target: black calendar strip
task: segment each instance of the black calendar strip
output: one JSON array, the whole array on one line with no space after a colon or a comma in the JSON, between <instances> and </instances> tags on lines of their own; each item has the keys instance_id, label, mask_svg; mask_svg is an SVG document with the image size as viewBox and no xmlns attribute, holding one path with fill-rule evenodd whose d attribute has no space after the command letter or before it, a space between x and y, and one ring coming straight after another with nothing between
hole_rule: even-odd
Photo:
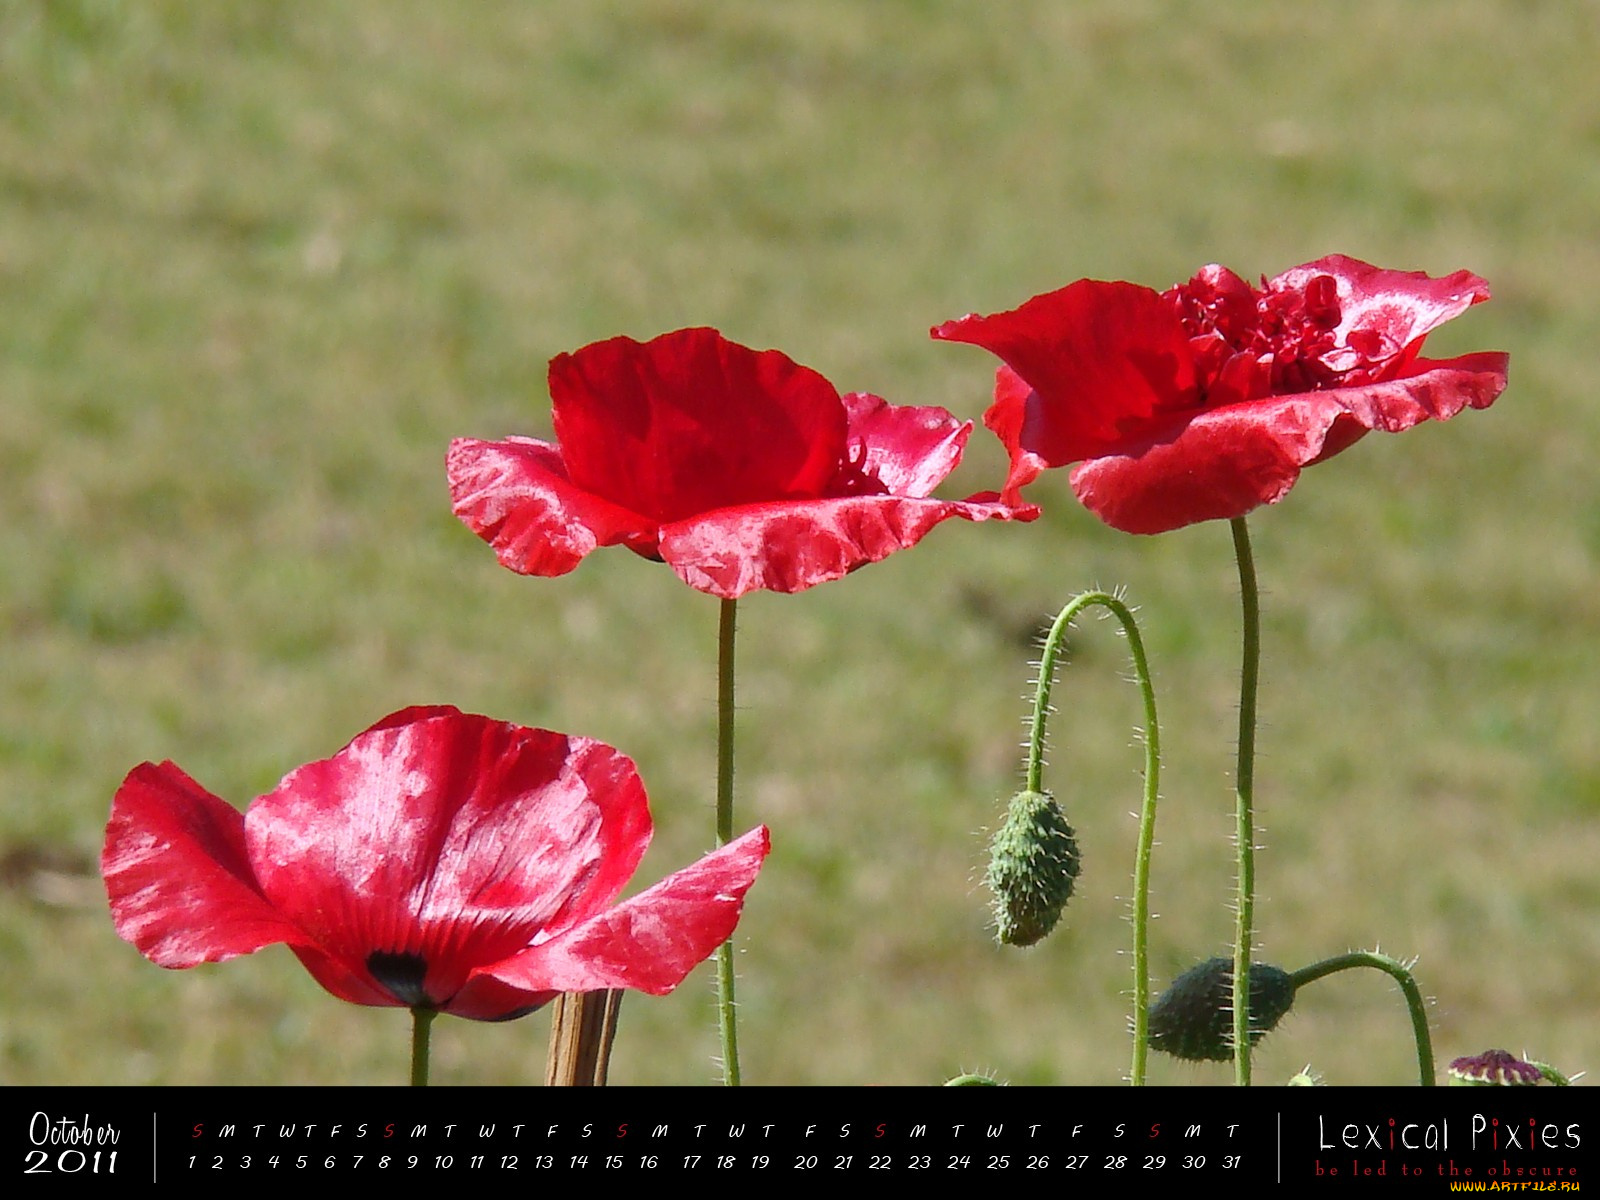
<instances>
[{"instance_id":1,"label":"black calendar strip","mask_svg":"<svg viewBox=\"0 0 1600 1200\"><path fill-rule=\"evenodd\" d=\"M1289 1186L1329 1191L1423 1184L1435 1190L1476 1190L1477 1183L1556 1192L1578 1190L1593 1152L1593 1109L1587 1089L1118 1089L1114 1088L652 1089L34 1089L13 1091L10 1124L17 1170L42 1187L128 1181L219 1183L232 1178L468 1176L811 1175L814 1179L929 1174L1141 1181L1180 1187L1233 1179L1258 1187Z\"/></svg>"}]
</instances>

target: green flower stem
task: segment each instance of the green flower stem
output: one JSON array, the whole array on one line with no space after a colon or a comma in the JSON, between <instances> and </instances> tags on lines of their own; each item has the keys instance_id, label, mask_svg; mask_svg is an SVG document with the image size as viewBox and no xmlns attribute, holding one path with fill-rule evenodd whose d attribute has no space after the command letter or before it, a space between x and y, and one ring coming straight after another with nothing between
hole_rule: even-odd
<instances>
[{"instance_id":1,"label":"green flower stem","mask_svg":"<svg viewBox=\"0 0 1600 1200\"><path fill-rule=\"evenodd\" d=\"M1321 961L1292 973L1290 980L1296 990L1309 983L1340 971L1365 966L1380 970L1390 975L1399 985L1409 1008L1413 1026L1421 1086L1434 1086L1436 1082L1433 1054L1423 998L1411 973L1405 964L1378 952L1356 951Z\"/></svg>"},{"instance_id":2,"label":"green flower stem","mask_svg":"<svg viewBox=\"0 0 1600 1200\"><path fill-rule=\"evenodd\" d=\"M436 1009L417 1007L411 1009L413 1020L410 1084L415 1087L427 1086L429 1078L429 1049L431 1024L438 1014Z\"/></svg>"},{"instance_id":3,"label":"green flower stem","mask_svg":"<svg viewBox=\"0 0 1600 1200\"><path fill-rule=\"evenodd\" d=\"M1144 793L1134 871L1133 924L1134 993L1133 1048L1130 1083L1137 1087L1145 1084L1148 1046L1149 975L1148 966L1149 877L1159 790L1160 745L1155 696L1143 642L1131 610L1114 596L1099 590L1079 594L1061 610L1044 643L1030 730L1026 768L1026 788L1041 793L1046 723L1058 655L1072 622L1085 608L1095 605L1108 609L1119 621L1128 640L1131 659L1143 699L1145 719Z\"/></svg>"},{"instance_id":4,"label":"green flower stem","mask_svg":"<svg viewBox=\"0 0 1600 1200\"><path fill-rule=\"evenodd\" d=\"M1241 590L1243 641L1236 774L1236 824L1237 886L1232 1008L1235 1081L1238 1086L1251 1085L1251 1041L1249 1035L1249 978L1253 931L1254 881L1253 786L1257 697L1259 678L1260 642L1259 594L1247 525L1242 517L1230 520Z\"/></svg>"},{"instance_id":5,"label":"green flower stem","mask_svg":"<svg viewBox=\"0 0 1600 1200\"><path fill-rule=\"evenodd\" d=\"M736 617L737 600L723 599L720 607L719 630L717 803L716 808L716 840L719 847L731 841L733 836L734 716L734 684ZM728 1086L740 1086L735 1011L733 949L730 937L717 950L717 977L718 1007L724 1082Z\"/></svg>"}]
</instances>

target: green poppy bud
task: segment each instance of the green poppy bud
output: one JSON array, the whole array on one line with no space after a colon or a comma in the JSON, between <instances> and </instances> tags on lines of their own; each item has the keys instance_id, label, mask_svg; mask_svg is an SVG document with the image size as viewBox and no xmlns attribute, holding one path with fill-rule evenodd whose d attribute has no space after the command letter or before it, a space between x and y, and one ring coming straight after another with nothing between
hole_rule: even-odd
<instances>
[{"instance_id":1,"label":"green poppy bud","mask_svg":"<svg viewBox=\"0 0 1600 1200\"><path fill-rule=\"evenodd\" d=\"M1073 828L1060 807L1048 794L1024 790L1012 798L1005 820L993 838L986 882L992 894L998 941L1005 945L1030 946L1045 937L1055 927L1073 890L1080 868L1080 858Z\"/></svg>"},{"instance_id":2,"label":"green poppy bud","mask_svg":"<svg viewBox=\"0 0 1600 1200\"><path fill-rule=\"evenodd\" d=\"M1149 1046L1182 1059L1224 1061L1233 1057L1232 959L1216 957L1194 966L1180 975L1149 1009ZM1250 1036L1252 1047L1290 1011L1296 990L1288 973L1272 965L1252 964L1250 970Z\"/></svg>"}]
</instances>

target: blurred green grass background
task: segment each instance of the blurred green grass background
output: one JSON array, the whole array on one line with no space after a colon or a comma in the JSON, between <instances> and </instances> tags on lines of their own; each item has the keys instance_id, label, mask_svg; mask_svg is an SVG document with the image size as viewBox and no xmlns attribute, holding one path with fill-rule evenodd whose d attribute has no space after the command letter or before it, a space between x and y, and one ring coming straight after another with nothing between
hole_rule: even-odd
<instances>
[{"instance_id":1,"label":"blurred green grass background","mask_svg":"<svg viewBox=\"0 0 1600 1200\"><path fill-rule=\"evenodd\" d=\"M1433 336L1431 353L1509 349L1513 386L1491 411L1360 444L1252 520L1266 604L1257 920L1263 959L1290 968L1357 946L1417 957L1441 1059L1503 1045L1576 1070L1600 1066L1600 633L1596 294L1600 280L1600 11L1585 0L1275 3L631 0L472 4L0 0L0 1080L16 1083L398 1083L407 1057L404 1013L336 1003L281 949L191 972L161 972L113 935L95 865L112 792L136 762L169 758L239 806L396 707L435 702L606 739L639 761L659 826L641 886L707 849L713 799L715 602L618 549L558 581L513 577L449 513L442 458L452 436L549 435L544 362L592 340L710 323L746 345L779 347L848 389L980 415L994 364L982 351L929 342L928 326L1094 275L1166 286L1217 260L1253 277L1333 252L1438 275L1464 266L1490 279L1496 298ZM1080 510L1058 472L1033 491L1046 516L1033 526L942 526L918 549L801 596L756 595L741 606L738 826L770 823L775 847L738 932L744 1073L750 1083L929 1083L974 1068L1020 1083L1116 1083L1126 1070L1127 902L1138 791L1137 703L1112 626L1087 621L1061 686L1047 781L1077 821L1086 867L1063 931L1031 953L994 947L980 881L986 831L1014 786L1034 626L1082 587L1124 586L1146 622L1167 748L1154 892L1156 985L1229 944L1237 602L1227 527L1215 522L1147 540L1114 533ZM1392 984L1363 972L1316 985L1258 1054L1257 1079L1282 1081L1308 1061L1335 1082L1408 1082L1410 1029ZM667 999L627 1001L612 1070L617 1083L710 1082L716 1075L710 970ZM434 1031L438 1083L518 1083L541 1077L543 1015L505 1027L446 1021ZM949 496L997 485L1003 456L981 429ZM1229 1071L1156 1061L1152 1082L1225 1082Z\"/></svg>"}]
</instances>

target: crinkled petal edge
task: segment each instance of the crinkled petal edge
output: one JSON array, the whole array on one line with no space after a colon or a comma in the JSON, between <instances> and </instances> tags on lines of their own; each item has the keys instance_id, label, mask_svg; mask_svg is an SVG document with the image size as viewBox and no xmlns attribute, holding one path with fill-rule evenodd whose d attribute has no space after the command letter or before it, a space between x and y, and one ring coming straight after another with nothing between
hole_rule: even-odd
<instances>
[{"instance_id":1,"label":"crinkled petal edge","mask_svg":"<svg viewBox=\"0 0 1600 1200\"><path fill-rule=\"evenodd\" d=\"M1446 420L1468 407L1486 408L1501 394L1507 383L1508 355L1498 352L1484 352L1441 361L1418 359L1406 377L1349 388L1276 396L1204 412L1187 421L1170 423L1154 436L1121 452L1084 461L1072 471L1071 482L1080 502L1115 528L1132 533L1155 534L1210 519L1230 519L1282 498L1294 485L1302 468L1334 456L1370 431L1402 432L1425 420Z\"/></svg>"},{"instance_id":2,"label":"crinkled petal edge","mask_svg":"<svg viewBox=\"0 0 1600 1200\"><path fill-rule=\"evenodd\" d=\"M662 528L661 556L688 585L727 600L758 590L794 593L837 578L916 544L939 523L957 517L972 521L992 519L1034 520L1040 513L1034 505L1005 503L988 493L957 501L887 495L876 495L762 504L720 510Z\"/></svg>"},{"instance_id":3,"label":"crinkled petal edge","mask_svg":"<svg viewBox=\"0 0 1600 1200\"><path fill-rule=\"evenodd\" d=\"M649 557L656 555L656 527L651 521L573 484L567 477L558 447L535 439L513 437L496 443L463 438L453 441L446 460L453 510L458 518L494 549L501 564L522 575L557 576L571 572L589 553L601 546L624 544Z\"/></svg>"}]
</instances>

